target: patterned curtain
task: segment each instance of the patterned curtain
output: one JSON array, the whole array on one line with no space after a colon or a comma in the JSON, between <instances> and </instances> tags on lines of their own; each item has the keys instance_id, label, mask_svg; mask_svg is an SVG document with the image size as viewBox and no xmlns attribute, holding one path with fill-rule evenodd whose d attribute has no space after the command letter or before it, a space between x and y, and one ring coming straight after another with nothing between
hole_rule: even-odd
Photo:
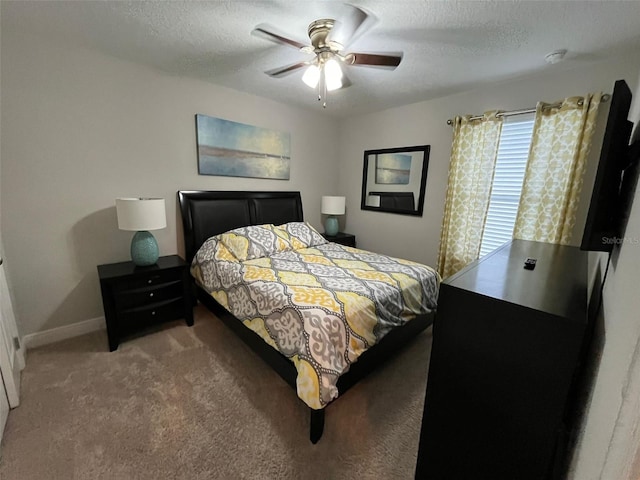
<instances>
[{"instance_id":1,"label":"patterned curtain","mask_svg":"<svg viewBox=\"0 0 640 480\"><path fill-rule=\"evenodd\" d=\"M453 129L453 141L444 214L438 258L438 270L443 278L453 274L478 257L488 208L499 141L502 125L502 118L496 116L496 111L487 113L480 119L471 121L469 116L455 118Z\"/></svg>"},{"instance_id":2,"label":"patterned curtain","mask_svg":"<svg viewBox=\"0 0 640 480\"><path fill-rule=\"evenodd\" d=\"M586 165L586 159L589 154L601 93L584 97L571 97L564 100L558 108L542 103L537 106L532 140L514 232L514 238L566 245L570 243Z\"/></svg>"}]
</instances>

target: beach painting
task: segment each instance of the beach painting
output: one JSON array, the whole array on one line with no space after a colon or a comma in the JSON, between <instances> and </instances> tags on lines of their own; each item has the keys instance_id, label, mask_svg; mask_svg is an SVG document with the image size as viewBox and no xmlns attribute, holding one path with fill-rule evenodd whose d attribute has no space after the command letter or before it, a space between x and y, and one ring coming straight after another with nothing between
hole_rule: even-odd
<instances>
[{"instance_id":1,"label":"beach painting","mask_svg":"<svg viewBox=\"0 0 640 480\"><path fill-rule=\"evenodd\" d=\"M198 171L200 175L229 176L289 180L290 176L290 134L213 117L196 114L196 125L198 161Z\"/></svg>"},{"instance_id":2,"label":"beach painting","mask_svg":"<svg viewBox=\"0 0 640 480\"><path fill-rule=\"evenodd\" d=\"M412 157L409 155L394 153L388 154L376 154L375 184L401 184L405 185L409 184L411 164Z\"/></svg>"}]
</instances>

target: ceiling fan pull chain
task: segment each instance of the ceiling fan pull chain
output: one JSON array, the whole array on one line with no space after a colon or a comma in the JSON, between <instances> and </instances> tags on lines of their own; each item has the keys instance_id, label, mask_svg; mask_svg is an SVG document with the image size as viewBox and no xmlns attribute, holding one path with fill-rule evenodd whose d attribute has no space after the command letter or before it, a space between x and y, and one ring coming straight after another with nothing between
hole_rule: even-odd
<instances>
[{"instance_id":1,"label":"ceiling fan pull chain","mask_svg":"<svg viewBox=\"0 0 640 480\"><path fill-rule=\"evenodd\" d=\"M324 82L324 97L323 108L326 108L327 104L327 93L326 82Z\"/></svg>"},{"instance_id":2,"label":"ceiling fan pull chain","mask_svg":"<svg viewBox=\"0 0 640 480\"><path fill-rule=\"evenodd\" d=\"M322 87L323 91L323 95L322 96L324 100L323 103L323 108L326 108L327 104L327 83L325 75L325 69L323 64L323 66L321 78Z\"/></svg>"},{"instance_id":3,"label":"ceiling fan pull chain","mask_svg":"<svg viewBox=\"0 0 640 480\"><path fill-rule=\"evenodd\" d=\"M319 102L323 100L326 96L326 82L324 77L324 73L323 64L319 64L320 72L318 84L317 89L318 87L318 100ZM323 109L326 104L326 101L323 105Z\"/></svg>"}]
</instances>

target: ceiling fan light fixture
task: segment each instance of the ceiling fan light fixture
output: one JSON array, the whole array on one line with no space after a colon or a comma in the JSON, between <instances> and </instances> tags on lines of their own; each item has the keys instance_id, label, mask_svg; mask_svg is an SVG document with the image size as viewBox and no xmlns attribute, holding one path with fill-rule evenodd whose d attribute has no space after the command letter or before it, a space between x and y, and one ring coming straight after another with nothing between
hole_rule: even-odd
<instances>
[{"instance_id":1,"label":"ceiling fan light fixture","mask_svg":"<svg viewBox=\"0 0 640 480\"><path fill-rule=\"evenodd\" d=\"M333 91L342 88L343 85L341 79L335 79L331 80L327 79L326 82L327 87L327 91Z\"/></svg>"},{"instance_id":2,"label":"ceiling fan light fixture","mask_svg":"<svg viewBox=\"0 0 640 480\"><path fill-rule=\"evenodd\" d=\"M324 66L324 72L326 85L328 91L332 91L338 89L342 87L342 80L343 74L339 64L336 60L332 58L327 61Z\"/></svg>"},{"instance_id":3,"label":"ceiling fan light fixture","mask_svg":"<svg viewBox=\"0 0 640 480\"><path fill-rule=\"evenodd\" d=\"M307 69L303 75L302 79L305 84L312 88L316 88L318 84L320 77L321 71L320 73L320 68L316 65L312 63Z\"/></svg>"},{"instance_id":4,"label":"ceiling fan light fixture","mask_svg":"<svg viewBox=\"0 0 640 480\"><path fill-rule=\"evenodd\" d=\"M344 64L349 66L382 68L392 70L399 66L402 59L402 52L382 53L348 52L343 51L357 38L370 28L376 21L375 16L362 8L349 4L344 4L343 13L338 19L322 18L310 23L307 32L311 43L306 45L279 32L277 28L263 23L255 27L252 34L281 45L293 48L302 53L316 56L311 61L301 61L264 72L272 78L280 78L295 72L303 71L302 80L309 87L317 90L317 98L326 108L327 92L347 87L352 84L347 75L343 73Z\"/></svg>"}]
</instances>

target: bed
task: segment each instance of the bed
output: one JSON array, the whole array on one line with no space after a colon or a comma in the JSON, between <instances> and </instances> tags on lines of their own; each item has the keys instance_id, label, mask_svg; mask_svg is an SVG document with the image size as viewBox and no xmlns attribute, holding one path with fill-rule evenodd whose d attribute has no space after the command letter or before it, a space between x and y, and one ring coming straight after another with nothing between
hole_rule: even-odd
<instances>
[{"instance_id":1,"label":"bed","mask_svg":"<svg viewBox=\"0 0 640 480\"><path fill-rule=\"evenodd\" d=\"M300 192L178 191L178 197L183 223L185 256L191 267L197 298L230 328L293 388L310 409L310 440L315 444L323 435L325 407L394 353L432 323L439 280L437 273L421 265L327 242L304 222ZM348 274L338 269L354 267L360 276L380 275L399 279L396 283L413 285L413 293L402 289L399 299L424 312L419 314L397 313L392 304L378 301L374 306L376 314L386 319L371 327L373 333L362 333L359 326L352 328L356 322L346 301L341 301L345 295L355 295L361 287L349 277L349 286L324 296L332 296L329 302L311 299L303 290L321 291ZM295 294L284 295L282 291L291 292L303 291L303 305L276 304L260 319L254 319L255 312L243 307L252 303L261 305L274 303L277 296L287 303L297 299ZM287 320L300 315L301 322L295 321L303 341L289 339L296 332L272 333L287 328ZM324 346L320 337L345 337L344 341L335 341L346 348L325 354L325 350L335 346ZM257 246L250 238L257 233L269 240ZM274 249L266 254L253 251L253 247ZM360 294L360 299L375 298L378 294ZM413 276L423 283L417 293ZM247 280L247 285L236 284L237 276ZM379 263L387 272L373 272ZM375 278L366 280L370 283L384 283ZM421 306L414 305L416 296L420 297ZM342 324L337 320L345 314Z\"/></svg>"}]
</instances>

